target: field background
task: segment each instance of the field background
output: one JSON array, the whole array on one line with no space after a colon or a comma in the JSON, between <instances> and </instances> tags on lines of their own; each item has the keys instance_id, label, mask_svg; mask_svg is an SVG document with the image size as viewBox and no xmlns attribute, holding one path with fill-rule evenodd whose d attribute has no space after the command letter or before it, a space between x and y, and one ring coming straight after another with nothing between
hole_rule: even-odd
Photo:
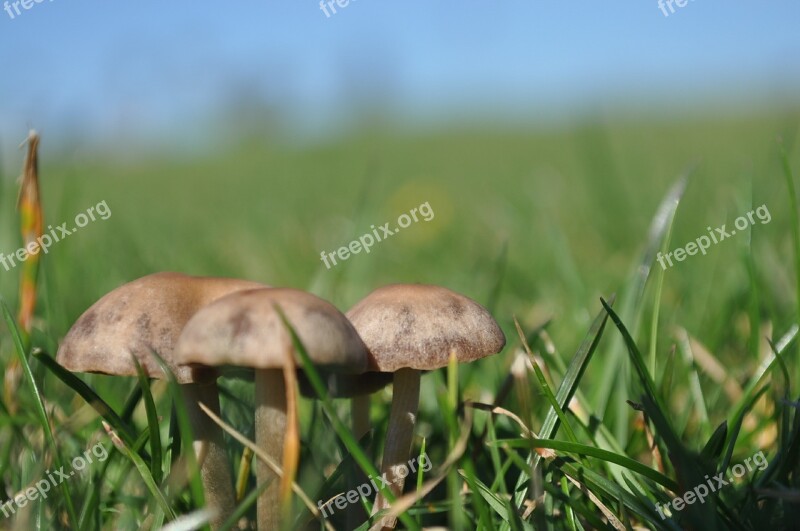
<instances>
[{"instance_id":1,"label":"field background","mask_svg":"<svg viewBox=\"0 0 800 531\"><path fill-rule=\"evenodd\" d=\"M599 298L616 294L625 301L648 240L648 228L663 197L682 174L692 168L686 192L677 212L670 250L760 205L767 204L773 220L710 248L708 256L693 256L665 272L660 309L656 380L682 328L722 363L731 378L743 387L767 352L762 338L783 336L795 320L790 206L778 150L784 144L797 168L796 112L789 110L761 116L708 120L640 123L601 118L547 133L497 128L465 128L417 134L374 129L339 141L305 145L278 144L270 137L251 135L201 153L147 151L121 159L114 153L60 154L43 139L40 171L46 223L59 224L104 199L113 213L107 221L95 221L52 248L44 263L35 344L52 353L72 322L97 298L122 283L159 270L238 277L311 290L345 310L375 287L394 282L419 282L445 285L490 306L510 341L502 354L459 369L462 397L491 403L520 345L513 323L515 315L527 332L549 321L547 329L566 363L600 309ZM633 411L624 403L637 392L612 394L635 380L626 363L622 372L607 368L622 353L617 331L610 326L578 389L606 408L593 411L635 455L642 451ZM699 450L712 429L730 415L731 402L701 369L697 373L709 420L699 418L692 392L693 365L682 363L664 399L689 445ZM33 361L43 396L57 418L73 420L55 431L66 448L99 436L99 426L80 399ZM434 220L418 223L327 271L318 253L333 250L427 200L435 212ZM435 396L444 390L444 379L424 377L418 435L425 436L432 461L440 463L446 458L446 423ZM14 179L3 178L1 248L9 254L17 247ZM316 435L307 450L316 463L305 463L300 476L310 488L318 485L325 448L336 447L330 434L306 425ZM84 376L107 402L119 409L135 384L134 379ZM773 428L746 433L736 456L775 448ZM5 430L6 466L33 460ZM17 271L0 274L0 290L12 308L16 306ZM391 393L384 391L372 403L378 430L385 423ZM547 408L540 390L533 390L532 428L539 429ZM37 426L30 408L14 419L37 445ZM653 280L640 307L645 324L653 316ZM246 414L231 406L230 412L244 434L253 437ZM247 384L222 380L248 402L252 392ZM0 345L4 364L14 355L6 332ZM644 352L650 338L648 325L636 335ZM141 407L135 416L140 429L147 424ZM19 401L30 400L24 386Z\"/></svg>"},{"instance_id":2,"label":"field background","mask_svg":"<svg viewBox=\"0 0 800 531\"><path fill-rule=\"evenodd\" d=\"M800 345L800 230L797 189L800 184L800 3L777 0L758 6L700 0L663 14L657 0L587 6L538 2L469 3L357 0L328 18L313 1L288 0L237 5L90 2L36 2L16 18L0 12L0 253L11 255L21 246L17 194L25 150L17 148L32 127L41 134L40 179L45 225L57 226L105 200L112 217L89 224L50 248L39 273L32 349L16 349L15 336L21 267L0 273L0 371L0 505L98 441L113 448L101 419L140 442L141 463L122 449L11 519L0 516L0 529L158 529L173 517L197 516L197 482L184 482L172 388L162 381L150 384L158 416L146 413L150 392L134 379L83 374L71 379L43 365L78 317L98 298L124 283L160 271L243 278L312 291L345 311L374 289L394 281L438 284L466 294L489 308L509 338L503 353L475 363L424 375L414 451L426 450L435 468L423 480L443 480L409 511L402 527L508 531L608 529L790 529L800 517ZM298 482L314 503L346 490L338 476L358 446L335 433L332 413L349 422L348 403L337 400L331 413L315 401L301 401L302 451ZM664 521L654 510L715 471L740 462L762 450L771 466ZM662 272L652 255L684 245L764 204L772 217ZM425 202L435 214L329 270L319 258ZM222 377L224 419L252 440L253 384ZM367 460L379 464L392 394L391 385L373 396ZM78 392L82 380L124 420L99 415ZM537 454L524 430L544 433L538 443L553 451L526 481ZM295 498L296 528L320 529ZM493 415L469 407L468 401L494 402L506 409ZM231 468L237 471L244 446L228 438ZM238 527L247 529L255 514L251 499L244 502ZM188 531L192 524L180 519L167 531ZM23 360L17 391L7 386ZM251 472L244 477L247 494L256 490ZM528 358L528 370L512 371L513 363ZM339 513L328 524L347 529ZM612 313L601 305L616 295Z\"/></svg>"}]
</instances>

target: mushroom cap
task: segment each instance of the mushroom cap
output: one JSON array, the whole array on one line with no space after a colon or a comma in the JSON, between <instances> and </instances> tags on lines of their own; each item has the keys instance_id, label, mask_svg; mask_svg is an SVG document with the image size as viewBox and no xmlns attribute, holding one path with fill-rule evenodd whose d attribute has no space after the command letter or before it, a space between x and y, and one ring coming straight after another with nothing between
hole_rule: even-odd
<instances>
[{"instance_id":1,"label":"mushroom cap","mask_svg":"<svg viewBox=\"0 0 800 531\"><path fill-rule=\"evenodd\" d=\"M223 297L199 311L187 324L180 337L176 349L176 358L179 363L209 366L231 365L256 369L278 369L283 368L287 352L294 352L292 338L276 308L280 308L296 333L314 364L327 371L347 373L361 373L367 368L367 351L361 339L347 318L329 302L304 291L287 288L267 288L239 292ZM299 357L294 353L295 365L300 367Z\"/></svg>"},{"instance_id":2,"label":"mushroom cap","mask_svg":"<svg viewBox=\"0 0 800 531\"><path fill-rule=\"evenodd\" d=\"M181 384L195 381L191 368L178 366L173 360L173 350L181 331L186 323L199 309L218 298L236 291L264 286L259 283L245 280L192 276L179 273L163 272L146 276L126 284L108 293L89 308L73 325L62 342L57 353L57 361L71 372L91 372L125 376L136 376L136 368L131 358L132 353L150 378L163 378L163 373L152 352L162 357Z\"/></svg>"},{"instance_id":3,"label":"mushroom cap","mask_svg":"<svg viewBox=\"0 0 800 531\"><path fill-rule=\"evenodd\" d=\"M452 350L460 363L469 362L500 352L505 345L506 339L498 324L485 308L473 300L442 287L417 284L394 284L377 289L354 306L347 315L369 349L374 366L369 369L384 372L394 372L402 368L422 370L433 370L446 366Z\"/></svg>"}]
</instances>

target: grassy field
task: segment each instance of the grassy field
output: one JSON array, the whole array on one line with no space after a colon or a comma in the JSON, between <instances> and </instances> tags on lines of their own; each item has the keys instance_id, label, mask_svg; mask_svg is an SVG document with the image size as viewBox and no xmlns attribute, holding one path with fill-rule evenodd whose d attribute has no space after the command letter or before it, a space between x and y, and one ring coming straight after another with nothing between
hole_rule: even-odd
<instances>
[{"instance_id":1,"label":"grassy field","mask_svg":"<svg viewBox=\"0 0 800 531\"><path fill-rule=\"evenodd\" d=\"M799 516L800 431L798 404L796 217L786 172L800 173L796 110L762 116L644 123L600 121L539 132L498 128L471 128L414 134L367 131L323 144L299 146L251 135L200 151L130 153L63 151L43 137L40 172L46 224L59 225L104 200L112 216L88 224L52 247L42 263L33 345L51 355L75 319L99 297L125 282L158 271L238 277L309 290L345 310L378 286L399 281L439 284L468 295L489 308L509 338L505 350L495 357L423 377L415 452L423 446L433 465L421 481L442 480L410 509L403 525L460 529L764 529L789 529ZM110 455L49 494L0 519L0 528L147 529L170 519L158 496L179 516L194 511L191 490L176 474L170 388L160 381L152 384L164 454L162 462L142 462L147 474L112 444L92 406L28 354L35 393L26 379L0 413L0 467L5 501L39 481L49 469L102 443ZM327 481L349 453L318 402L301 402L302 452L298 483L314 503L346 490L342 480ZM154 451L144 402L136 399L137 379L78 374L119 415L148 455ZM426 202L436 215L327 270L319 257ZM770 215L707 250L662 271L653 254L676 249L764 204ZM662 519L657 508L743 462L760 451L770 466L754 467L728 486ZM223 417L252 441L253 384L223 377ZM5 175L0 190L0 252L10 255L20 247L14 175ZM370 460L379 464L392 387L372 396ZM20 269L0 269L0 293L16 315ZM8 329L0 331L0 362L5 367L18 355ZM523 372L510 372L515 358L527 355L513 319L517 319L535 363ZM296 499L297 527L322 528ZM230 439L231 469L238 470L243 446ZM492 404L504 388L496 415L469 405L469 401ZM525 431L539 433L537 447L553 450L542 460ZM43 404L54 438L47 438L38 402ZM335 401L336 413L347 423L348 403ZM600 302L616 295L611 318ZM346 528L338 512L329 521L337 530ZM248 499L243 520L254 515L255 505Z\"/></svg>"}]
</instances>

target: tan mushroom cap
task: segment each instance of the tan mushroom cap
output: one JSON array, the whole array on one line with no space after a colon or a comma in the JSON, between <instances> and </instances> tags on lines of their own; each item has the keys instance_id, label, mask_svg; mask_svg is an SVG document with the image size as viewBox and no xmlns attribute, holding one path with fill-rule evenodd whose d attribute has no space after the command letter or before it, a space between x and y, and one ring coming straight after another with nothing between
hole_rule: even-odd
<instances>
[{"instance_id":1,"label":"tan mushroom cap","mask_svg":"<svg viewBox=\"0 0 800 531\"><path fill-rule=\"evenodd\" d=\"M449 363L450 352L454 350L459 363L470 362L500 352L506 343L504 334L494 319L485 308L473 300L442 287L416 284L398 284L382 287L372 292L349 311L347 315L367 346L376 366L370 369L385 372L394 372L402 368L422 370L434 370L445 366Z\"/></svg>"},{"instance_id":2,"label":"tan mushroom cap","mask_svg":"<svg viewBox=\"0 0 800 531\"><path fill-rule=\"evenodd\" d=\"M164 359L180 383L194 382L191 368L178 366L173 360L173 349L184 326L199 309L217 299L232 292L265 286L256 282L234 279L192 276L179 273L163 272L146 276L124 285L108 293L88 309L74 324L62 342L57 354L57 361L71 372L91 372L134 377L137 373L130 354L135 356L148 376L154 378L163 378L163 372L151 352L155 352Z\"/></svg>"},{"instance_id":3,"label":"tan mushroom cap","mask_svg":"<svg viewBox=\"0 0 800 531\"><path fill-rule=\"evenodd\" d=\"M288 288L271 288L244 291L226 296L199 311L187 324L176 347L176 358L180 363L213 366L229 365L259 369L278 369L283 367L287 351L292 348L292 339L276 308L280 308L295 331L314 364L328 371L348 373L362 373L367 365L367 353L364 344L351 324L337 308L328 302L307 292ZM298 356L295 352L295 365L301 366Z\"/></svg>"}]
</instances>

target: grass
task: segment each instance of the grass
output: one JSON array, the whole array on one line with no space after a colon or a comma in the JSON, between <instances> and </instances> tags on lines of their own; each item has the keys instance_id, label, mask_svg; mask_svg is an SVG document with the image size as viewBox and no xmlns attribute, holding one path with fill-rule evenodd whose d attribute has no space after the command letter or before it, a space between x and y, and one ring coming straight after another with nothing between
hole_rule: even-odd
<instances>
[{"instance_id":1,"label":"grass","mask_svg":"<svg viewBox=\"0 0 800 531\"><path fill-rule=\"evenodd\" d=\"M105 199L113 215L106 221L95 221L53 247L40 263L38 303L30 349L24 348L15 319L20 270L0 271L5 328L0 334L0 365L21 362L22 381L13 403L0 406L0 469L6 501L101 441L110 455L5 518L0 512L0 529L196 529L202 490L182 457L192 438L173 383L66 373L52 359L60 339L81 312L108 290L140 276L162 270L237 277L310 290L346 310L372 289L392 281L443 284L487 305L505 330L509 342L502 354L468 365L456 366L424 376L413 456L427 455L434 468L406 481L406 494L392 506L404 509L401 526L411 529L444 525L453 529L789 529L798 518L800 444L798 332L800 249L795 175L800 167L796 112L775 115L654 123L600 121L541 132L486 128L411 134L369 130L326 144L299 146L246 134L230 144L200 153L151 153L136 159L112 154L60 152L43 138L39 165L46 224L58 225ZM341 493L353 464L376 475L391 400L391 386L371 398L372 433L358 445L349 431L348 401L300 399L301 449L295 487L314 504ZM232 472L238 473L245 440L253 441L253 382L221 378L223 421L238 433L227 438ZM318 257L427 201L436 215L327 270ZM772 218L663 271L655 253L674 249L764 203ZM699 502L661 516L658 509L721 472L725 475L761 451L768 461ZM20 246L13 178L0 178L0 252L10 254ZM257 487L251 469L233 528L254 517ZM323 529L298 495L293 498L294 528ZM327 519L328 528L344 529L344 510Z\"/></svg>"}]
</instances>

